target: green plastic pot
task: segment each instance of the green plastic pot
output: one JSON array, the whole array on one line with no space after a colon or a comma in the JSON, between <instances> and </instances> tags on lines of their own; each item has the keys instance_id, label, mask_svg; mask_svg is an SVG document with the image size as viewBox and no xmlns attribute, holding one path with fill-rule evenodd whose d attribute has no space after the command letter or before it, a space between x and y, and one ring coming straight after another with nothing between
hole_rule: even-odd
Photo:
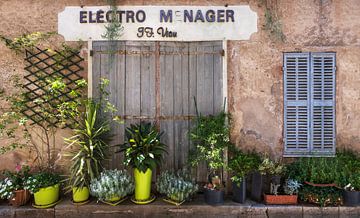
<instances>
[{"instance_id":1,"label":"green plastic pot","mask_svg":"<svg viewBox=\"0 0 360 218\"><path fill-rule=\"evenodd\" d=\"M149 199L150 198L151 190L152 169L148 168L145 173L142 172L135 168L134 170L135 184L135 200L140 201L144 201Z\"/></svg>"},{"instance_id":2,"label":"green plastic pot","mask_svg":"<svg viewBox=\"0 0 360 218\"><path fill-rule=\"evenodd\" d=\"M79 187L74 187L72 188L73 196L73 201L76 202L83 202L89 199L89 191L88 187L78 188Z\"/></svg>"},{"instance_id":3,"label":"green plastic pot","mask_svg":"<svg viewBox=\"0 0 360 218\"><path fill-rule=\"evenodd\" d=\"M40 190L38 192L34 193L34 200L36 205L41 206L49 205L54 203L58 201L59 199L59 184L56 184L56 185L43 188L40 188Z\"/></svg>"}]
</instances>

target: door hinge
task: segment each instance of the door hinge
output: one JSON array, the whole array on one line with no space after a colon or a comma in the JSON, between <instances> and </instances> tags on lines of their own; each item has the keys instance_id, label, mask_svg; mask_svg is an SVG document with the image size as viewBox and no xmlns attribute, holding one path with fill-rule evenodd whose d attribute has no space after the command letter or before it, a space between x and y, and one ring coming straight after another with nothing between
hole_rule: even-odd
<instances>
[{"instance_id":1,"label":"door hinge","mask_svg":"<svg viewBox=\"0 0 360 218\"><path fill-rule=\"evenodd\" d=\"M220 53L222 55L220 56L225 56L225 50L223 48Z\"/></svg>"},{"instance_id":2,"label":"door hinge","mask_svg":"<svg viewBox=\"0 0 360 218\"><path fill-rule=\"evenodd\" d=\"M92 50L90 50L90 56L93 57L94 53L94 51Z\"/></svg>"}]
</instances>

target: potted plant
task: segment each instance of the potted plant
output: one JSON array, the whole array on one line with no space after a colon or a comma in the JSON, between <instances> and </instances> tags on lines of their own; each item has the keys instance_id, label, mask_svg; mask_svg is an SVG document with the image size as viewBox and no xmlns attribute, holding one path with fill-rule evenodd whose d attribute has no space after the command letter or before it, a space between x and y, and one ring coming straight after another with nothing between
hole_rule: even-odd
<instances>
[{"instance_id":1,"label":"potted plant","mask_svg":"<svg viewBox=\"0 0 360 218\"><path fill-rule=\"evenodd\" d=\"M285 183L283 190L284 194L279 194L279 190L280 184L276 184L272 183L271 184L270 194L264 194L264 200L266 204L297 204L297 195L298 191L302 184L297 181L292 179L288 179Z\"/></svg>"},{"instance_id":2,"label":"potted plant","mask_svg":"<svg viewBox=\"0 0 360 218\"><path fill-rule=\"evenodd\" d=\"M198 185L194 182L192 180L189 174L183 170L180 170L175 173L167 171L161 173L157 180L156 186L158 192L166 196L166 200L165 198L164 201L174 204L178 206L180 205L192 196L198 189Z\"/></svg>"},{"instance_id":3,"label":"potted plant","mask_svg":"<svg viewBox=\"0 0 360 218\"><path fill-rule=\"evenodd\" d=\"M228 167L229 171L232 172L233 176L231 178L233 189L232 188L233 194L233 201L240 203L244 203L246 198L246 178L250 172L251 172L257 169L260 163L260 157L255 153L245 153L233 147L232 151L232 155L229 160Z\"/></svg>"},{"instance_id":4,"label":"potted plant","mask_svg":"<svg viewBox=\"0 0 360 218\"><path fill-rule=\"evenodd\" d=\"M59 199L60 187L60 183L61 179L59 175L54 173L46 172L41 172L28 177L25 181L25 183L24 188L30 191L34 196L35 205L41 207L49 207L54 206Z\"/></svg>"},{"instance_id":5,"label":"potted plant","mask_svg":"<svg viewBox=\"0 0 360 218\"><path fill-rule=\"evenodd\" d=\"M6 177L3 181L0 182L0 198L3 199L8 199L10 204L14 206L20 206L24 205L29 201L30 197L30 192L24 188L24 181L30 176L29 171L30 171L30 167L29 166L25 166L17 165L15 169L17 170L15 172L5 171L4 173Z\"/></svg>"},{"instance_id":6,"label":"potted plant","mask_svg":"<svg viewBox=\"0 0 360 218\"><path fill-rule=\"evenodd\" d=\"M154 196L151 196L151 186L152 170L161 164L163 157L163 153L166 152L166 145L161 142L160 138L163 132L160 133L156 128L155 124L142 122L138 124L131 124L130 127L126 128L126 139L124 143L120 147L119 152L124 152L124 163L126 166L130 166L134 169L135 185L135 197L131 200L135 203L143 204L152 202L155 198Z\"/></svg>"},{"instance_id":7,"label":"potted plant","mask_svg":"<svg viewBox=\"0 0 360 218\"><path fill-rule=\"evenodd\" d=\"M267 157L263 159L263 160L259 166L258 171L253 173L252 179L252 183L251 196L253 200L260 202L262 198L264 192L270 192L269 188L272 184L276 185L280 185L281 181L281 175L285 172L285 168L283 164L279 161L273 161L269 158ZM270 179L270 186L265 186L264 188L264 184L269 184L267 179Z\"/></svg>"},{"instance_id":8,"label":"potted plant","mask_svg":"<svg viewBox=\"0 0 360 218\"><path fill-rule=\"evenodd\" d=\"M345 186L343 192L343 196L344 204L347 206L355 206L359 205L360 201L360 175L359 173L355 173L349 177L348 180L349 183Z\"/></svg>"},{"instance_id":9,"label":"potted plant","mask_svg":"<svg viewBox=\"0 0 360 218\"><path fill-rule=\"evenodd\" d=\"M208 171L208 183L204 187L204 195L206 203L212 205L223 204L224 200L224 188L220 171L224 165L223 153L230 143L229 136L229 128L226 122L229 116L225 112L221 112L215 115L205 116L198 114L195 122L195 126L190 130L190 135L193 145L192 151L190 152L189 161L193 168L202 162L206 162Z\"/></svg>"},{"instance_id":10,"label":"potted plant","mask_svg":"<svg viewBox=\"0 0 360 218\"><path fill-rule=\"evenodd\" d=\"M118 170L106 170L100 173L100 177L95 179L91 180L90 189L91 194L99 199L99 200L112 205L116 205L122 202L125 198L129 194L133 193L134 189L134 183L132 177L128 174L126 170Z\"/></svg>"},{"instance_id":11,"label":"potted plant","mask_svg":"<svg viewBox=\"0 0 360 218\"><path fill-rule=\"evenodd\" d=\"M84 102L85 110L82 114L81 119L79 119L79 124L73 131L75 135L69 138L65 139L72 151L66 154L71 157L71 163L69 181L68 191L72 190L73 198L73 202L84 202L88 200L89 196L89 191L90 181L98 177L103 169L102 161L104 161L106 157L106 153L109 146L108 143L108 134L110 130L110 124L106 121L101 121L99 113L100 104L91 99L89 99Z\"/></svg>"}]
</instances>

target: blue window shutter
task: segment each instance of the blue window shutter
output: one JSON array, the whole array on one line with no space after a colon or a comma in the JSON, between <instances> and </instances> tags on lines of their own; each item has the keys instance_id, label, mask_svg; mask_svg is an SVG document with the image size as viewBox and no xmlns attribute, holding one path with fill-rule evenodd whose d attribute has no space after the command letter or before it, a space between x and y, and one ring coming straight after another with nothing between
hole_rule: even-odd
<instances>
[{"instance_id":1,"label":"blue window shutter","mask_svg":"<svg viewBox=\"0 0 360 218\"><path fill-rule=\"evenodd\" d=\"M335 121L335 102L336 80L335 53L311 53L311 125L311 150L313 154L330 155L335 155L335 142L336 138Z\"/></svg>"},{"instance_id":2,"label":"blue window shutter","mask_svg":"<svg viewBox=\"0 0 360 218\"><path fill-rule=\"evenodd\" d=\"M307 155L310 151L310 101L311 97L309 92L310 88L310 53L284 53L283 69L284 77L284 141L285 145L284 152L284 156L298 156Z\"/></svg>"}]
</instances>

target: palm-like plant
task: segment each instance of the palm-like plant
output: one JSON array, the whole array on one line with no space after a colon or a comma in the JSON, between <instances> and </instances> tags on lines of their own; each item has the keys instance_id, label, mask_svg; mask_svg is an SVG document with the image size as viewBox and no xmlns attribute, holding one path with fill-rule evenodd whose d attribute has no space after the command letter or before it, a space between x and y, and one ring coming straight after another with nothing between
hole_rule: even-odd
<instances>
[{"instance_id":1,"label":"palm-like plant","mask_svg":"<svg viewBox=\"0 0 360 218\"><path fill-rule=\"evenodd\" d=\"M166 145L160 142L160 138L164 132L159 132L156 128L154 124L150 123L143 123L138 124L133 124L126 128L126 139L124 143L120 147L119 152L124 152L124 164L131 167L136 168L140 171L145 173L148 168L153 169L160 165L163 159L162 155L166 150Z\"/></svg>"},{"instance_id":2,"label":"palm-like plant","mask_svg":"<svg viewBox=\"0 0 360 218\"><path fill-rule=\"evenodd\" d=\"M74 130L75 135L66 139L68 146L74 148L69 154L72 158L72 164L70 169L69 186L69 190L73 187L89 187L91 180L98 177L103 169L102 161L106 158L106 151L109 147L108 142L109 139L108 134L110 130L110 125L108 121L101 121L99 114L100 104L95 102L94 100L89 99L85 101L85 110L82 115L82 119L80 119L79 124Z\"/></svg>"}]
</instances>

